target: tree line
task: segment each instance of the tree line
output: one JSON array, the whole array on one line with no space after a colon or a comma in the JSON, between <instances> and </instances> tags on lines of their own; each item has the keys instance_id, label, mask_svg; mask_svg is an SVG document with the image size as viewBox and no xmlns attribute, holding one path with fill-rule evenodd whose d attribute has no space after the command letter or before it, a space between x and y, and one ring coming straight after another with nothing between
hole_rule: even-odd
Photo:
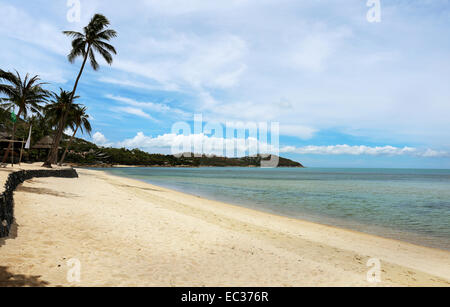
<instances>
[{"instance_id":1,"label":"tree line","mask_svg":"<svg viewBox=\"0 0 450 307\"><path fill-rule=\"evenodd\" d=\"M39 76L31 76L27 73L24 78L16 71L12 72L0 69L0 103L1 109L0 116L3 122L7 121L7 114L10 113L13 124L12 131L12 140L14 140L17 132L17 119L27 122L31 125L37 121L40 125L53 131L53 144L43 165L46 168L58 163L58 152L65 130L71 127L73 134L58 164L64 163L68 150L78 131L90 134L92 130L87 112L87 107L75 102L80 98L76 93L79 83L88 60L91 67L96 71L100 68L96 58L98 54L111 66L113 59L113 55L117 54L116 49L108 42L117 36L117 32L109 28L110 22L106 17L100 14L95 14L87 26L83 28L82 32L66 31L62 33L72 39L72 48L68 56L69 62L73 64L78 57L82 58L82 64L74 83L73 89L69 91L62 89L57 93L44 89L47 84L41 80ZM10 142L1 162L5 163L12 149L13 143ZM18 109L17 115L13 112Z\"/></svg>"},{"instance_id":2,"label":"tree line","mask_svg":"<svg viewBox=\"0 0 450 307\"><path fill-rule=\"evenodd\" d=\"M33 126L32 138L39 141L42 137L49 135L54 138L52 147L45 159L44 167L50 167L54 164L63 164L66 159L72 163L84 165L112 165L117 164L151 166L189 166L193 167L206 166L260 166L262 156L235 158L230 158L204 155L200 157L176 157L172 155L149 154L138 149L129 150L124 148L100 148L94 144L75 137L78 132L90 134L92 130L86 106L77 103L80 98L76 93L79 83L88 61L94 72L100 68L95 55L100 55L110 66L113 61L113 55L117 54L116 49L108 42L117 36L117 32L111 29L109 20L101 14L95 14L87 26L83 28L82 32L64 31L63 34L71 38L72 48L68 56L69 63L74 63L77 58L82 58L82 65L76 77L74 85L71 91L60 88L58 93L44 89L49 84L42 81L39 76L31 76L27 73L24 78L16 71L12 72L0 69L0 121L2 130L12 129L12 140L14 140L18 129L21 136L28 135L28 130L23 127ZM63 139L64 132L69 127L73 132L58 163L58 151ZM280 158L280 167L303 167L300 163L286 159ZM12 149L11 141L3 156L2 163L5 163L8 156ZM17 115L13 112L18 109ZM11 122L13 127L8 127Z\"/></svg>"}]
</instances>

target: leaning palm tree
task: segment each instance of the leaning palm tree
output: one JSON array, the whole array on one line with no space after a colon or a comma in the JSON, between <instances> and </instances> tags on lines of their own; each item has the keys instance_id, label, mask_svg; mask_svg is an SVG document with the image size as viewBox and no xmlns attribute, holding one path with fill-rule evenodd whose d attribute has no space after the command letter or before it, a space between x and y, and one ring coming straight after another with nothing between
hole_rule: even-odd
<instances>
[{"instance_id":1,"label":"leaning palm tree","mask_svg":"<svg viewBox=\"0 0 450 307\"><path fill-rule=\"evenodd\" d=\"M34 113L39 113L42 108L41 104L46 102L51 93L43 88L44 83L40 82L40 78L37 76L30 77L28 73L23 80L17 71L14 73L4 71L0 69L0 81L7 82L0 84L0 94L5 95L0 100L4 109L13 110L17 107L19 110L17 115L18 119L22 114L25 118L29 112ZM10 143L3 157L2 163L4 163L11 149L12 143ZM16 124L14 121L13 126L12 140L14 140L16 131Z\"/></svg>"},{"instance_id":2,"label":"leaning palm tree","mask_svg":"<svg viewBox=\"0 0 450 307\"><path fill-rule=\"evenodd\" d=\"M91 134L92 128L89 121L89 116L86 111L88 111L86 107L77 106L73 110L69 116L69 122L72 129L74 131L68 144L67 145L63 155L59 163L60 167L63 164L69 148L73 141L79 129L82 133L86 132L89 136Z\"/></svg>"},{"instance_id":3,"label":"leaning palm tree","mask_svg":"<svg viewBox=\"0 0 450 307\"><path fill-rule=\"evenodd\" d=\"M109 65L111 65L113 61L112 54L117 54L117 53L114 47L107 42L118 35L115 30L108 29L110 24L109 20L104 16L100 14L95 14L87 26L83 29L83 33L72 31L63 31L64 34L72 38L72 49L67 59L72 63L79 57L83 57L83 61L71 95L75 95L79 81L83 72L86 63L88 58L92 67L95 71L99 69L99 65L96 59L95 54L96 52L100 54ZM56 162L57 158L58 148L60 142L63 134L63 129L59 129L57 134L54 145L47 160L43 166L47 167L51 167L51 164ZM67 120L68 114L64 114L63 119L64 124Z\"/></svg>"}]
</instances>

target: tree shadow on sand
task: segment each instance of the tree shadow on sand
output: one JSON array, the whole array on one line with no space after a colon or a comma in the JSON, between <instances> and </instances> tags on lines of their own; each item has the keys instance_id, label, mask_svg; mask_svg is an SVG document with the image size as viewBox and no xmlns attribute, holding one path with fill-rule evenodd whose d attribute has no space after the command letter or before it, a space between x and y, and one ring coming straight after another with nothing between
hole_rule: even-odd
<instances>
[{"instance_id":1,"label":"tree shadow on sand","mask_svg":"<svg viewBox=\"0 0 450 307\"><path fill-rule=\"evenodd\" d=\"M75 198L80 196L72 193L60 192L49 189L43 188L36 188L20 185L16 190L17 192L21 192L37 194L44 195L49 195L57 197L68 198Z\"/></svg>"},{"instance_id":2,"label":"tree shadow on sand","mask_svg":"<svg viewBox=\"0 0 450 307\"><path fill-rule=\"evenodd\" d=\"M0 266L0 287L45 287L49 285L49 283L45 281L41 280L41 276L29 276L17 274L14 274L8 271L8 267Z\"/></svg>"}]
</instances>

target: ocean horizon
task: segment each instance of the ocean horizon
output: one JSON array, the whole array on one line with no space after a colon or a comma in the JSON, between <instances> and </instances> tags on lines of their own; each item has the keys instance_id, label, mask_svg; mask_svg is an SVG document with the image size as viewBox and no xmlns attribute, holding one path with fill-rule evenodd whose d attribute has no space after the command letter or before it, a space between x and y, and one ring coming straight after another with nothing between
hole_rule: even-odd
<instances>
[{"instance_id":1,"label":"ocean horizon","mask_svg":"<svg viewBox=\"0 0 450 307\"><path fill-rule=\"evenodd\" d=\"M223 168L207 167L209 168L123 168L103 169L108 173L138 180L186 193L274 214L362 232L439 249L450 250L450 170L438 169L316 168L282 168L272 169L227 167Z\"/></svg>"}]
</instances>

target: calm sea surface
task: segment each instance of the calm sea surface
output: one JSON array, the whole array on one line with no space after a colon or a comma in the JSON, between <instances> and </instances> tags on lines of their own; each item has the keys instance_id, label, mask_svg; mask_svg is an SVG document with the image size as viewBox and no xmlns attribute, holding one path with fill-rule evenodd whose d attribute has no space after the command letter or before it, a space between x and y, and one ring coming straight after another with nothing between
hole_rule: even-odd
<instances>
[{"instance_id":1,"label":"calm sea surface","mask_svg":"<svg viewBox=\"0 0 450 307\"><path fill-rule=\"evenodd\" d=\"M123 169L106 169L109 173L145 181L153 184L204 197L281 215L355 230L433 247L450 250L450 170L377 169L328 169L318 168L296 169L220 168L127 168Z\"/></svg>"}]
</instances>

